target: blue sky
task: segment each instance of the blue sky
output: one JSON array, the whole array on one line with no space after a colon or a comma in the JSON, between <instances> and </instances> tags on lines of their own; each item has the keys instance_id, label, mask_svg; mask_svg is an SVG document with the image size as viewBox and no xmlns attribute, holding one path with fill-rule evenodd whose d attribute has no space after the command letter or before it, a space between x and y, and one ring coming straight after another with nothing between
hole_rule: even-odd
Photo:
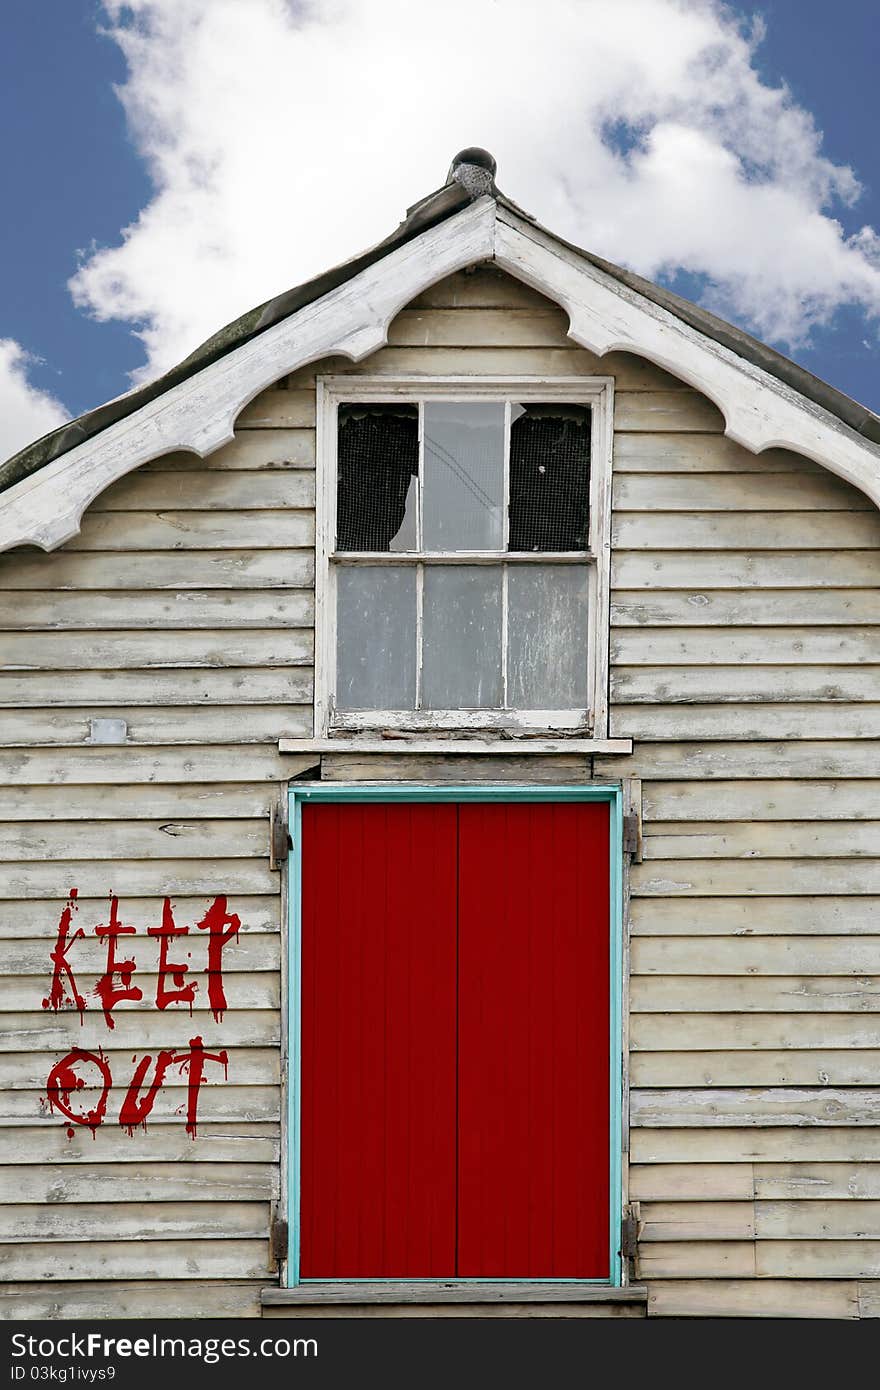
<instances>
[{"instance_id":1,"label":"blue sky","mask_svg":"<svg viewBox=\"0 0 880 1390\"><path fill-rule=\"evenodd\" d=\"M232 315L384 235L413 200L441 182L453 149L478 137L497 146L500 186L565 235L704 300L784 349L815 373L879 411L878 291L869 283L878 252L871 246L858 271L867 287L849 295L846 269L830 278L821 248L813 254L820 307L804 325L796 309L814 293L809 249L803 250L785 303L765 314L776 274L791 271L785 237L755 246L756 272L750 279L749 247L735 255L706 233L695 245L683 209L658 231L661 265L651 265L651 246L633 239L633 202L641 185L621 184L607 218L594 214L605 153L571 125L564 165L555 170L542 164L540 88L533 107L535 152L520 155L513 109L509 121L511 152L504 159L504 112L476 109L467 128L440 109L433 126L400 150L396 178L375 181L375 207L362 171L372 158L378 168L401 129L387 118L364 130L354 92L350 111L337 93L332 121L322 105L332 69L358 38L367 0L333 0L313 8L309 32L295 31L296 11L281 0L214 0L210 15L205 0L141 0L132 8L89 0L16 0L0 10L0 136L7 193L0 260L0 335L30 356L15 368L37 402L43 392L75 415L129 388L132 374L159 371ZM862 187L855 201L817 194L815 202L851 236L865 225L880 229L880 96L876 79L880 42L876 0L761 0L727 7L727 18L763 17L766 35L751 51L750 90L752 133L736 133L731 94L717 147L730 137L746 165L761 141L779 143L771 176L777 186L811 184L819 155L799 154L792 174L785 155L802 137L758 113L757 88L788 84L792 101L822 132L821 158L852 169ZM682 117L666 92L647 116L611 94L605 98L638 143L655 120L682 140L681 122L699 136L713 69L706 66ZM227 144L252 117L251 145L224 167L223 107L238 102L241 118ZM362 210L346 225L323 178L334 166ZM300 77L301 107L290 107L282 68L272 73L273 55L286 44L290 81ZM428 27L406 36L401 60L437 49ZM546 149L558 150L563 119L547 91ZM264 87L277 83L278 109L258 86L265 53ZM608 0L580 0L595 22ZM321 83L310 89L307 69L326 64ZM75 303L67 282L84 265ZM290 228L268 242L265 222ZM550 0L559 10L571 22L571 0ZM259 173L241 173L251 147ZM681 160L706 154L683 141ZM678 0L644 0L657 13ZM475 0L470 9L491 11L496 0ZM392 34L394 0L377 0L387 11ZM619 0L617 15L630 3L635 14L643 0ZM657 190L657 168L641 187ZM773 220L756 205L753 222ZM723 285L729 255L733 288ZM586 171L577 187L582 144ZM245 216L261 195L267 206ZM135 237L122 233L142 217ZM272 191L272 177L290 187Z\"/></svg>"}]
</instances>

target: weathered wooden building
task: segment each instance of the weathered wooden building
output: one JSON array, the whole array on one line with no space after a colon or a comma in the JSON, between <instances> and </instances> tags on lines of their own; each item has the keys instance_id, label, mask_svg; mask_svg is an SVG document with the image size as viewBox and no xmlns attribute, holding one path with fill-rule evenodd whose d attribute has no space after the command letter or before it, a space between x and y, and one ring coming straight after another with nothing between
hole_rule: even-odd
<instances>
[{"instance_id":1,"label":"weathered wooden building","mask_svg":"<svg viewBox=\"0 0 880 1390\"><path fill-rule=\"evenodd\" d=\"M38 441L3 467L0 519L2 953L3 1309L11 1317L453 1312L860 1317L880 1313L880 516L880 420L761 344L673 295L559 240L497 191L491 157L472 150L381 246L233 323L174 372Z\"/></svg>"}]
</instances>

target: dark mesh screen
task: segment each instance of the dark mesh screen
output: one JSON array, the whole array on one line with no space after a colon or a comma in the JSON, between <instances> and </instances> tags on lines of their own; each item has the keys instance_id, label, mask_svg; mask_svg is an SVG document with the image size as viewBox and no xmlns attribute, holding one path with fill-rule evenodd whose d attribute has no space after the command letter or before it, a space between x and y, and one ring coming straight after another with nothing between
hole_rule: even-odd
<instances>
[{"instance_id":1,"label":"dark mesh screen","mask_svg":"<svg viewBox=\"0 0 880 1390\"><path fill-rule=\"evenodd\" d=\"M414 405L340 405L338 415L337 551L388 551L403 522L408 492L413 476L418 474L418 408Z\"/></svg>"},{"instance_id":2,"label":"dark mesh screen","mask_svg":"<svg viewBox=\"0 0 880 1390\"><path fill-rule=\"evenodd\" d=\"M554 551L585 550L588 544L589 502L590 414L589 407L530 403L511 424L510 446L509 551Z\"/></svg>"}]
</instances>

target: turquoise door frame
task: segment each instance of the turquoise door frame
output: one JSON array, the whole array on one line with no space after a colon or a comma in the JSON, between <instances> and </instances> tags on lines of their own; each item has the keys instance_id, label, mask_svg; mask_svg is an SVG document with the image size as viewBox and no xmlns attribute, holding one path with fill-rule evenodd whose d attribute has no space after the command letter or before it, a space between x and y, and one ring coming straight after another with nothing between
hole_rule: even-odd
<instances>
[{"instance_id":1,"label":"turquoise door frame","mask_svg":"<svg viewBox=\"0 0 880 1390\"><path fill-rule=\"evenodd\" d=\"M304 784L289 787L289 821L292 843L289 856L288 897L289 938L288 957L287 1102L287 1191L288 1233L287 1287L300 1285L299 1273L300 1223L299 1196L300 1127L300 973L301 951L301 811L304 803L430 802L552 802L593 801L608 802L610 810L609 882L610 886L610 1097L610 1193L609 1232L611 1277L607 1280L547 1281L620 1287L623 1269L621 1254L623 1098L622 1053L623 951L623 796L620 785L558 786L470 786L339 784L317 786Z\"/></svg>"}]
</instances>

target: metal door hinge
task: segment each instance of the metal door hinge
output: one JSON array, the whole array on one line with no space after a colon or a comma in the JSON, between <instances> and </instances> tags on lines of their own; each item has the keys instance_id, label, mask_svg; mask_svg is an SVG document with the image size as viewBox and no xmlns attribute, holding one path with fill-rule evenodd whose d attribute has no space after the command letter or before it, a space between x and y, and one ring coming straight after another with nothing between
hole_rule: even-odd
<instances>
[{"instance_id":1,"label":"metal door hinge","mask_svg":"<svg viewBox=\"0 0 880 1390\"><path fill-rule=\"evenodd\" d=\"M620 1252L623 1259L630 1262L631 1273L637 1274L638 1244L641 1229L640 1204L636 1202L628 1204L625 1208L621 1228Z\"/></svg>"},{"instance_id":2,"label":"metal door hinge","mask_svg":"<svg viewBox=\"0 0 880 1390\"><path fill-rule=\"evenodd\" d=\"M641 858L641 824L638 812L633 810L623 816L623 851L637 858Z\"/></svg>"},{"instance_id":3,"label":"metal door hinge","mask_svg":"<svg viewBox=\"0 0 880 1390\"><path fill-rule=\"evenodd\" d=\"M269 852L269 864L270 870L281 870L293 845L286 821L280 807L276 806L271 810L270 817Z\"/></svg>"},{"instance_id":4,"label":"metal door hinge","mask_svg":"<svg viewBox=\"0 0 880 1390\"><path fill-rule=\"evenodd\" d=\"M288 1247L288 1222L284 1217L274 1216L270 1228L270 1262L277 1265L287 1259Z\"/></svg>"}]
</instances>

